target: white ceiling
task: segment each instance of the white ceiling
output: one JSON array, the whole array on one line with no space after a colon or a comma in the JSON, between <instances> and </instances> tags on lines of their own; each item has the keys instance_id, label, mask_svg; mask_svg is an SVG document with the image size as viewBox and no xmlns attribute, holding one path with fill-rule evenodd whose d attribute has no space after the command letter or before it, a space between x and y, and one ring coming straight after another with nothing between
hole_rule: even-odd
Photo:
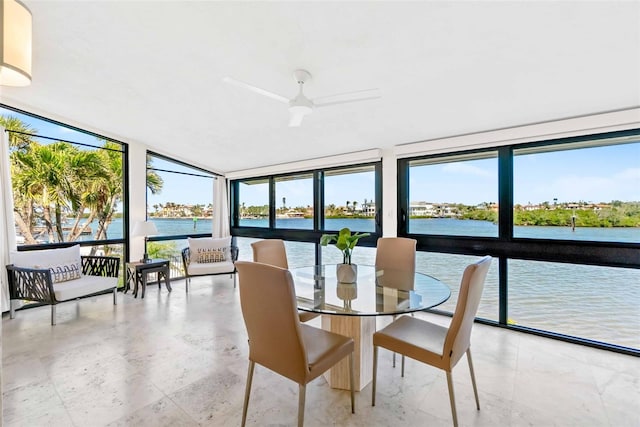
<instances>
[{"instance_id":1,"label":"white ceiling","mask_svg":"<svg viewBox=\"0 0 640 427\"><path fill-rule=\"evenodd\" d=\"M33 84L25 88L2 88L0 102L109 136L125 142L143 143L155 150L221 173L375 148L389 148L399 144L594 113L640 106L640 1L610 1L414 2L336 2L48 1L23 0L34 14ZM382 99L317 109L298 128L289 128L287 105L222 82L226 75L292 98L297 90L291 74L297 68L306 68L314 78L304 89L309 98L362 89L380 88Z\"/></svg>"}]
</instances>

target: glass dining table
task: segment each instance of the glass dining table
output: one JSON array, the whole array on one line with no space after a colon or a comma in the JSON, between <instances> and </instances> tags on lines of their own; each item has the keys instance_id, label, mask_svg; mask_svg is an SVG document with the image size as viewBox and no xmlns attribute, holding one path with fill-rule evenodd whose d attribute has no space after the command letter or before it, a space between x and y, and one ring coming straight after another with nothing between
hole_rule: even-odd
<instances>
[{"instance_id":1,"label":"glass dining table","mask_svg":"<svg viewBox=\"0 0 640 427\"><path fill-rule=\"evenodd\" d=\"M337 277L335 264L326 265L291 268L299 310L322 314L322 328L333 332L352 337L355 343L354 360L355 369L354 376L356 390L361 391L372 379L372 365L373 351L372 336L376 329L376 316L405 314L428 309L443 303L448 300L451 294L450 289L446 284L431 276L421 273L389 269L376 270L375 266L357 265L357 283L339 283ZM346 358L324 375L332 388L349 389L349 372Z\"/></svg>"}]
</instances>

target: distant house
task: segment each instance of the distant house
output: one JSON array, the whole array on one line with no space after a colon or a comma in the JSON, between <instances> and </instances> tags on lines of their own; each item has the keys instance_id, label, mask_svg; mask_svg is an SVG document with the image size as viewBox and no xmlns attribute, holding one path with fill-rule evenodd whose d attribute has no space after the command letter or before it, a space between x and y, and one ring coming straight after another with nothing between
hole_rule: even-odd
<instances>
[{"instance_id":1,"label":"distant house","mask_svg":"<svg viewBox=\"0 0 640 427\"><path fill-rule=\"evenodd\" d=\"M423 201L411 202L409 208L409 216L423 216L430 217L437 216L435 206L431 203L426 202Z\"/></svg>"},{"instance_id":2,"label":"distant house","mask_svg":"<svg viewBox=\"0 0 640 427\"><path fill-rule=\"evenodd\" d=\"M361 215L366 216L374 217L376 214L376 206L374 202L368 202L366 201L357 207L361 210Z\"/></svg>"}]
</instances>

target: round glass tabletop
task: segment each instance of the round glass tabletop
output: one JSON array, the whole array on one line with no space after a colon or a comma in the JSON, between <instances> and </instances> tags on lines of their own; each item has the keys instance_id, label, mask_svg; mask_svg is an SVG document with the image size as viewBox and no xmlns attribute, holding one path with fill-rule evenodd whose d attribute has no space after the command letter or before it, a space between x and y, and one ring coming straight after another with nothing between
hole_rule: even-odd
<instances>
[{"instance_id":1,"label":"round glass tabletop","mask_svg":"<svg viewBox=\"0 0 640 427\"><path fill-rule=\"evenodd\" d=\"M377 271L374 266L357 265L357 279L355 283L343 283L338 281L337 264L303 267L290 269L294 282L299 310L325 314L356 316L369 316L403 314L432 308L447 301L451 294L449 287L437 279L426 274L387 269Z\"/></svg>"}]
</instances>

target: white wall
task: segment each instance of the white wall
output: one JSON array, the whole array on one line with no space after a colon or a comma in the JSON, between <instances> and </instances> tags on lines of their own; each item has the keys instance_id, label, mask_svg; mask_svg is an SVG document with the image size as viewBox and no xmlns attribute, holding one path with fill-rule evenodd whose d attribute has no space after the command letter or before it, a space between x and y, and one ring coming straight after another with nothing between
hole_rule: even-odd
<instances>
[{"instance_id":1,"label":"white wall","mask_svg":"<svg viewBox=\"0 0 640 427\"><path fill-rule=\"evenodd\" d=\"M146 153L147 147L140 144L129 144L129 208L130 222L129 235L131 236L135 223L146 219ZM130 261L142 259L144 252L144 237L131 237L130 241Z\"/></svg>"}]
</instances>

